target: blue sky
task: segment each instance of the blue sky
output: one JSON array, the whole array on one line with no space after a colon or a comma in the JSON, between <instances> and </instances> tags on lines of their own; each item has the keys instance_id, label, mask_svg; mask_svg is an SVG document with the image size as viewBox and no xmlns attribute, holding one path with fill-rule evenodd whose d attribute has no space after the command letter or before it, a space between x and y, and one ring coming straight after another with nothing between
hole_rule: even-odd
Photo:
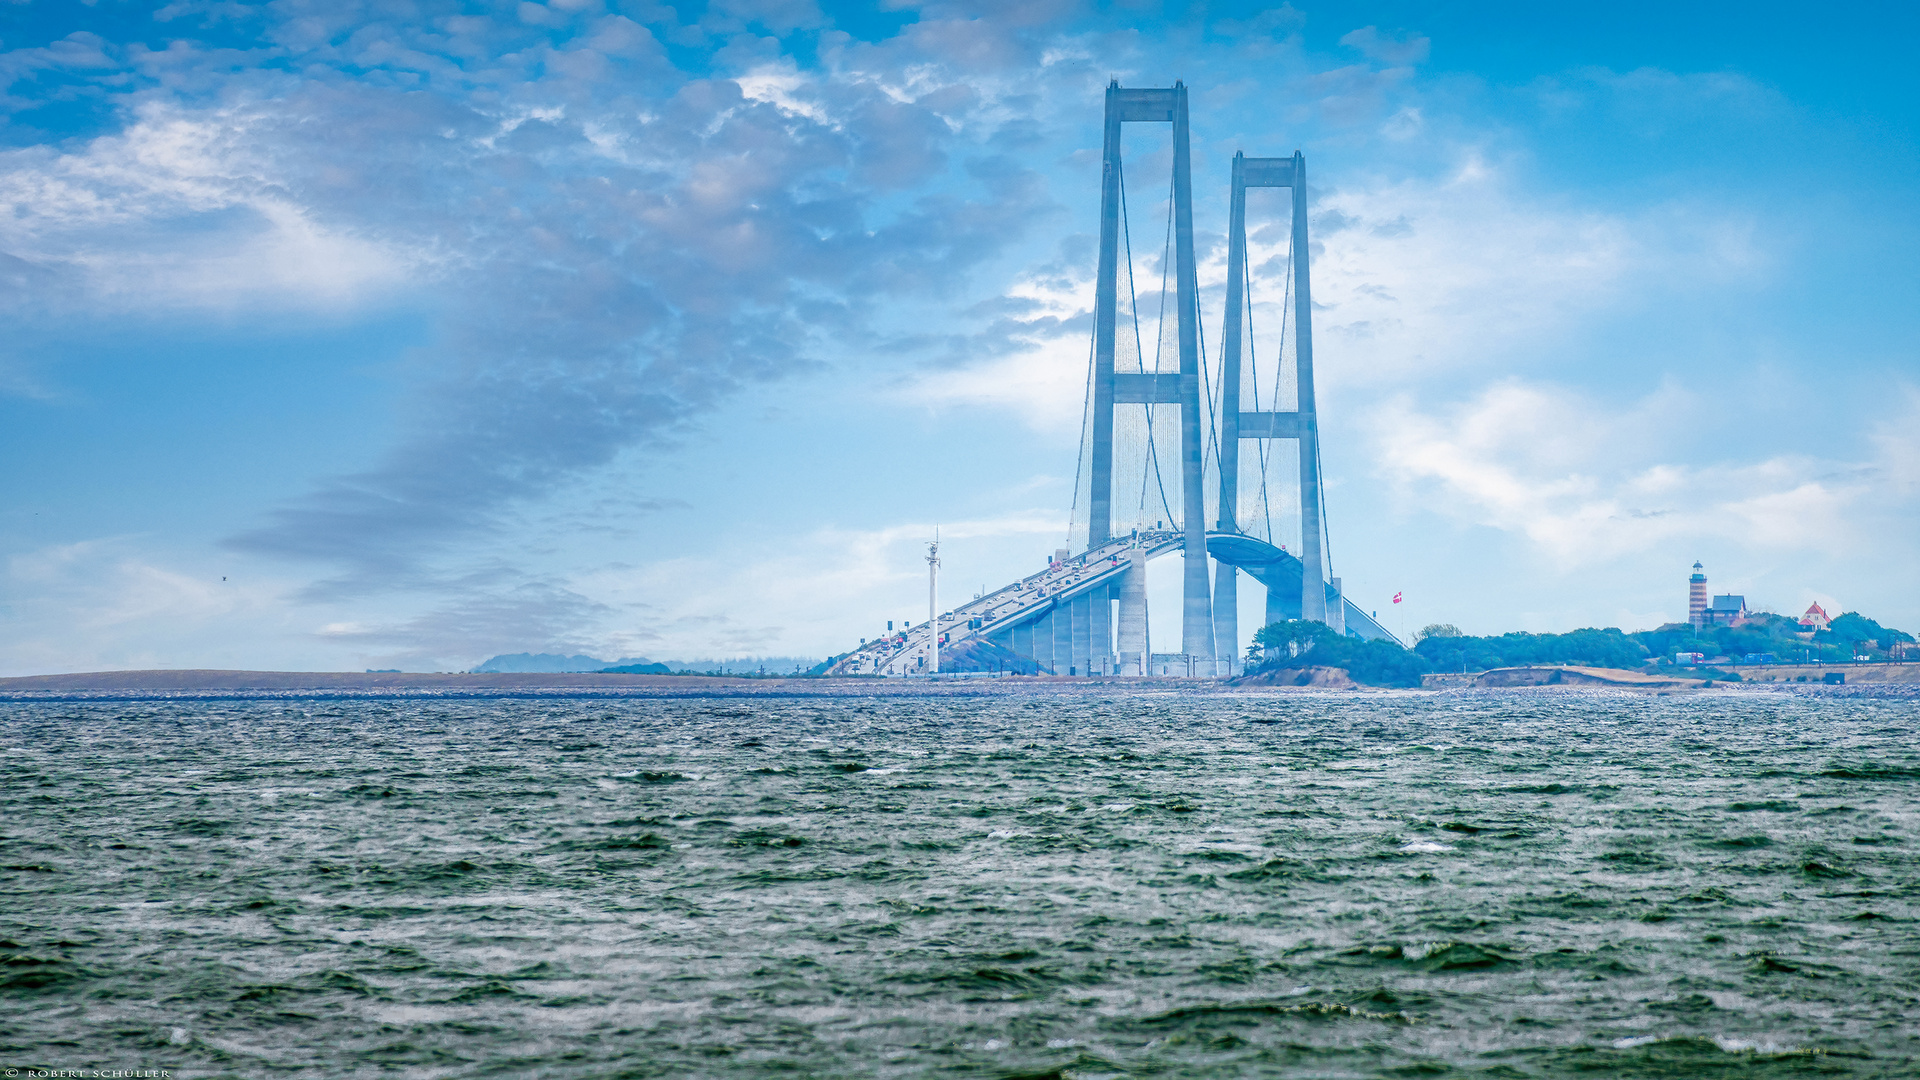
<instances>
[{"instance_id":1,"label":"blue sky","mask_svg":"<svg viewBox=\"0 0 1920 1080\"><path fill-rule=\"evenodd\" d=\"M148 666L459 670L501 651L668 656L837 653L896 618L924 616L919 542L940 526L950 597L1030 573L1067 535L1091 299L1102 86L1189 84L1193 94L1196 212L1208 337L1219 336L1229 157L1306 152L1314 185L1316 340L1334 561L1352 595L1392 624L1449 621L1475 632L1645 626L1683 616L1688 566L1704 560L1714 588L1792 612L1812 601L1920 627L1920 360L1916 360L1915 13L1895 6L1282 5L659 3L98 3L0 2L0 674ZM1147 176L1153 138L1141 135L1129 159ZM1155 593L1177 589L1175 560L1161 560Z\"/></svg>"}]
</instances>

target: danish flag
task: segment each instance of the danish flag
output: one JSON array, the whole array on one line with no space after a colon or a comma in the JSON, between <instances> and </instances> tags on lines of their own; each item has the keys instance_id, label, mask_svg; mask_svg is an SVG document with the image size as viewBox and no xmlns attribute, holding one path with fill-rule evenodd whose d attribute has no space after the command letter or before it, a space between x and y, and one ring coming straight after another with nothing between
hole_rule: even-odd
<instances>
[{"instance_id":1,"label":"danish flag","mask_svg":"<svg viewBox=\"0 0 1920 1080\"><path fill-rule=\"evenodd\" d=\"M1395 604L1401 604L1404 595L1400 592L1396 592L1391 600Z\"/></svg>"}]
</instances>

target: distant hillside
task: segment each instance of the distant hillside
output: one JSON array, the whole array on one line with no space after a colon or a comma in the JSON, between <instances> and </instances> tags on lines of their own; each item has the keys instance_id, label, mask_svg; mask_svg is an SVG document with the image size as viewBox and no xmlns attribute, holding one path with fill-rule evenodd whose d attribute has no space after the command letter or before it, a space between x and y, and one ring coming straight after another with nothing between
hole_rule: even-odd
<instances>
[{"instance_id":1,"label":"distant hillside","mask_svg":"<svg viewBox=\"0 0 1920 1080\"><path fill-rule=\"evenodd\" d=\"M476 673L567 673L598 672L610 667L644 665L651 663L646 658L627 658L616 660L604 660L582 655L536 654L521 653L497 655L471 670Z\"/></svg>"}]
</instances>

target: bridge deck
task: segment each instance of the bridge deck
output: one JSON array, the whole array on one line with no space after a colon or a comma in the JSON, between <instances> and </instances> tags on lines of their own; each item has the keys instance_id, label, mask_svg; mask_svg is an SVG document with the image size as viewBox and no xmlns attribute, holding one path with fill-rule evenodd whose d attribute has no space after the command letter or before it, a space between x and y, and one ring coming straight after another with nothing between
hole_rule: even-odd
<instances>
[{"instance_id":1,"label":"bridge deck","mask_svg":"<svg viewBox=\"0 0 1920 1080\"><path fill-rule=\"evenodd\" d=\"M974 599L938 616L942 654L969 641L999 636L1016 627L1043 619L1066 601L1094 589L1116 583L1129 565L1128 555L1136 550L1144 561L1184 550L1184 534L1170 530L1153 530L1117 538L996 591ZM827 674L901 676L924 673L933 637L929 624L924 622L888 637L869 641L831 666ZM1235 534L1215 533L1208 536L1209 554L1222 561L1241 567L1267 587L1295 597L1299 595L1302 566L1297 558L1262 541ZM1365 613L1349 602L1345 603L1348 633L1367 638L1385 638L1391 636Z\"/></svg>"},{"instance_id":2,"label":"bridge deck","mask_svg":"<svg viewBox=\"0 0 1920 1080\"><path fill-rule=\"evenodd\" d=\"M994 592L967 602L939 616L943 652L968 640L997 634L1044 617L1064 600L1116 580L1129 564L1125 556L1137 543L1147 559L1181 549L1181 534L1170 531L1152 531L1115 539ZM923 659L928 656L932 637L926 622L889 637L869 642L831 667L829 675L872 674L896 676L925 672Z\"/></svg>"}]
</instances>

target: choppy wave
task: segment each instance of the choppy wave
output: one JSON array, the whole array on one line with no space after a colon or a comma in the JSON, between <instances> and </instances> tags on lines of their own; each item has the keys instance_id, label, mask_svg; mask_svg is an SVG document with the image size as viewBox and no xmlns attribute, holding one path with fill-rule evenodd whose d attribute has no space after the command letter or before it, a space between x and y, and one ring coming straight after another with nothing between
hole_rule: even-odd
<instances>
[{"instance_id":1,"label":"choppy wave","mask_svg":"<svg viewBox=\"0 0 1920 1080\"><path fill-rule=\"evenodd\" d=\"M1920 819L1920 702L1866 697L1505 692L1386 696L1003 695L971 699L56 702L0 705L0 1063L13 1068L171 1069L174 1076L660 1077L743 1076L1896 1076L1920 1074L1920 873L1913 830Z\"/></svg>"}]
</instances>

